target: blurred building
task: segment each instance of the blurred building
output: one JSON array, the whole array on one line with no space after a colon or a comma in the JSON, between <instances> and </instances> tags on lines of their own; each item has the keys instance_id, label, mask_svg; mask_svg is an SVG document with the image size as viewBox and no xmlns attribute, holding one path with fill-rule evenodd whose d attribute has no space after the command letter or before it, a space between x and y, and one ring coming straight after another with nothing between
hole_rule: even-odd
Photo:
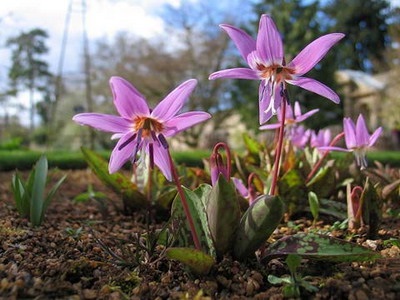
<instances>
[{"instance_id":1,"label":"blurred building","mask_svg":"<svg viewBox=\"0 0 400 300\"><path fill-rule=\"evenodd\" d=\"M393 80L399 78L394 75L392 71L375 75L368 74L364 72L356 70L341 70L336 73L338 82L341 86L341 90L343 97L344 116L349 117L355 121L360 113L363 115L371 132L380 126L384 126L384 134L378 141L377 147L381 148L394 149L400 148L400 85L393 84Z\"/></svg>"}]
</instances>

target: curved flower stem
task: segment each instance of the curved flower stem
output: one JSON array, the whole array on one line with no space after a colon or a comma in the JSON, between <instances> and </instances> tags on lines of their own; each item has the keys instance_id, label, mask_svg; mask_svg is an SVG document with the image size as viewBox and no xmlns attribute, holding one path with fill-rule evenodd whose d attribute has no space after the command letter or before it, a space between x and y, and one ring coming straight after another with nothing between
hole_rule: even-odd
<instances>
[{"instance_id":1,"label":"curved flower stem","mask_svg":"<svg viewBox=\"0 0 400 300\"><path fill-rule=\"evenodd\" d=\"M329 153L330 151L328 150L324 152L324 153L319 160L314 166L313 168L307 177L306 182L305 181L306 185L312 178L318 170L320 167L322 163ZM344 136L344 132L341 132L333 139L329 145L329 146L333 146Z\"/></svg>"},{"instance_id":2,"label":"curved flower stem","mask_svg":"<svg viewBox=\"0 0 400 300\"><path fill-rule=\"evenodd\" d=\"M199 239L196 232L192 216L191 216L189 207L183 190L174 164L169 150L168 149L168 154L169 162L173 178L177 187L178 193L180 197L183 208L189 225L195 247L197 250L201 250L201 247Z\"/></svg>"},{"instance_id":3,"label":"curved flower stem","mask_svg":"<svg viewBox=\"0 0 400 300\"><path fill-rule=\"evenodd\" d=\"M286 93L284 91L284 95L281 108L281 123L279 129L278 141L275 156L274 166L274 170L270 193L271 195L275 195L279 175L280 163L282 153L284 134L286 114L286 107L287 103L286 102L288 101Z\"/></svg>"},{"instance_id":4,"label":"curved flower stem","mask_svg":"<svg viewBox=\"0 0 400 300\"><path fill-rule=\"evenodd\" d=\"M251 205L257 197L257 191L255 187L254 181L256 180L259 181L262 187L262 191L264 191L264 185L262 181L258 175L255 173L253 172L249 175L247 185L248 186L249 198L249 204Z\"/></svg>"},{"instance_id":5,"label":"curved flower stem","mask_svg":"<svg viewBox=\"0 0 400 300\"><path fill-rule=\"evenodd\" d=\"M229 183L231 171L231 155L230 150L226 143L222 142L218 142L214 147L210 158L210 163L212 184L214 185L218 178L219 174L222 174L226 179ZM225 164L222 157L220 153L219 152L222 147L225 150L226 158Z\"/></svg>"}]
</instances>

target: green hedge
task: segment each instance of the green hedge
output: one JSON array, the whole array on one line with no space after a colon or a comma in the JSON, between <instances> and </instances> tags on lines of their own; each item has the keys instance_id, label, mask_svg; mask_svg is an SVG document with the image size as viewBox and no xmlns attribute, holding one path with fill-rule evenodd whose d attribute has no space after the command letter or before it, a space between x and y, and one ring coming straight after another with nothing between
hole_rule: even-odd
<instances>
[{"instance_id":1,"label":"green hedge","mask_svg":"<svg viewBox=\"0 0 400 300\"><path fill-rule=\"evenodd\" d=\"M8 171L17 169L22 170L27 170L32 168L43 152L35 151L14 150L10 151L6 150L0 150L0 171ZM47 157L50 167L64 169L82 169L87 167L87 165L83 158L82 153L79 151L70 152L66 151L50 151L45 153ZM178 152L172 154L173 158L178 164L182 164L188 166L193 166L202 167L203 163L202 160L209 157L210 153L209 151L201 150ZM388 164L393 167L400 167L400 151L378 151L376 152L369 152L367 155L367 159L372 167L374 159L384 164ZM106 159L108 160L110 153L109 151L100 151L99 153ZM338 158L343 157L344 153L332 152L331 155Z\"/></svg>"},{"instance_id":2,"label":"green hedge","mask_svg":"<svg viewBox=\"0 0 400 300\"><path fill-rule=\"evenodd\" d=\"M378 161L385 165L389 165L392 167L400 167L400 151L370 151L372 152L367 152L366 156L367 160L369 166L374 166L374 161ZM346 156L347 155L354 155L350 153L338 152L333 152L333 151L329 154L334 158L342 158Z\"/></svg>"},{"instance_id":3,"label":"green hedge","mask_svg":"<svg viewBox=\"0 0 400 300\"><path fill-rule=\"evenodd\" d=\"M0 150L0 171L8 171L17 169L20 170L30 170L39 158L44 152L34 151L14 150L10 151L4 150ZM77 151L72 152L66 151L50 151L45 153L49 163L49 167L54 168L56 167L62 169L82 169L88 167L81 152ZM195 151L179 152L171 154L178 164L183 164L187 166L197 166L201 167L203 164L201 159L206 158L211 154L207 151L201 151L197 150ZM109 151L98 151L104 158L108 160L110 153Z\"/></svg>"}]
</instances>

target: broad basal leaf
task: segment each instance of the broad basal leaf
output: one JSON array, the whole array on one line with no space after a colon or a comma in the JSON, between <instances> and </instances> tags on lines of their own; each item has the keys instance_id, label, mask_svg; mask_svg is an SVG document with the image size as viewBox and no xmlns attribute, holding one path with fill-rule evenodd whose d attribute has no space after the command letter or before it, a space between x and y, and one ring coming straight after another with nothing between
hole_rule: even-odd
<instances>
[{"instance_id":1,"label":"broad basal leaf","mask_svg":"<svg viewBox=\"0 0 400 300\"><path fill-rule=\"evenodd\" d=\"M339 262L366 261L373 260L380 257L380 254L354 243L324 235L313 233L299 233L294 235L282 238L269 246L264 253L263 259L267 259L268 260L277 257L293 254L299 255L305 258Z\"/></svg>"},{"instance_id":2,"label":"broad basal leaf","mask_svg":"<svg viewBox=\"0 0 400 300\"><path fill-rule=\"evenodd\" d=\"M209 228L205 208L200 198L201 194L200 187L194 191L182 186L194 224L196 232L200 240L202 250L214 257L216 256L215 248L213 242ZM173 228L178 234L178 241L180 246L185 247L193 245L193 241L191 232L182 204L179 194L178 193L173 202L171 212ZM208 192L205 188L204 191Z\"/></svg>"},{"instance_id":3,"label":"broad basal leaf","mask_svg":"<svg viewBox=\"0 0 400 300\"><path fill-rule=\"evenodd\" d=\"M276 228L282 219L284 212L284 205L280 197L276 196L263 195L258 198L253 203L242 216L236 235L234 246L234 254L236 258L243 259L254 255L254 252L266 241Z\"/></svg>"},{"instance_id":4,"label":"broad basal leaf","mask_svg":"<svg viewBox=\"0 0 400 300\"><path fill-rule=\"evenodd\" d=\"M198 275L204 275L208 274L212 267L216 263L213 257L203 252L196 249L190 248L170 248L166 250L166 254L167 258L177 260L186 265L190 270L192 272Z\"/></svg>"},{"instance_id":5,"label":"broad basal leaf","mask_svg":"<svg viewBox=\"0 0 400 300\"><path fill-rule=\"evenodd\" d=\"M228 182L225 177L220 175L217 181L212 188L211 192L209 194L209 199L206 207L206 211L208 219L208 223L210 230L218 256L221 256L231 250L234 239L234 235L239 224L240 218L240 207L235 187L232 181Z\"/></svg>"},{"instance_id":6,"label":"broad basal leaf","mask_svg":"<svg viewBox=\"0 0 400 300\"><path fill-rule=\"evenodd\" d=\"M82 147L81 150L85 159L89 166L100 180L113 190L116 194L121 194L125 205L130 207L128 209L138 209L143 207L147 202L146 197L142 193L138 191L137 186L131 182L131 180L120 173L109 174L108 169L108 162L96 153L86 148Z\"/></svg>"}]
</instances>

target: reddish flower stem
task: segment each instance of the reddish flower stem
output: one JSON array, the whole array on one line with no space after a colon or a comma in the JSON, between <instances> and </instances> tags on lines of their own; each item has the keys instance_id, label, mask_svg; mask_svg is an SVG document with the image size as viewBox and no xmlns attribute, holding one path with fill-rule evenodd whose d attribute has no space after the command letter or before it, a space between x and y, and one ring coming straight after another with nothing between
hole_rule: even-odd
<instances>
[{"instance_id":1,"label":"reddish flower stem","mask_svg":"<svg viewBox=\"0 0 400 300\"><path fill-rule=\"evenodd\" d=\"M275 156L274 166L274 170L270 193L271 195L275 195L279 175L280 163L282 152L283 145L285 124L286 116L286 101L287 101L286 97L283 97L281 109L281 123L279 129L278 141Z\"/></svg>"},{"instance_id":2,"label":"reddish flower stem","mask_svg":"<svg viewBox=\"0 0 400 300\"><path fill-rule=\"evenodd\" d=\"M309 182L318 170L320 167L322 163L329 153L330 151L328 150L327 149L319 160L314 166L313 168L307 177L306 182L307 183ZM344 132L341 132L333 139L329 145L330 147L335 145L344 135Z\"/></svg>"},{"instance_id":3,"label":"reddish flower stem","mask_svg":"<svg viewBox=\"0 0 400 300\"><path fill-rule=\"evenodd\" d=\"M213 150L212 155L215 155L215 157L221 157L219 153L220 148L222 148L225 150L226 156L226 174L222 174L225 175L227 175L227 181L231 180L230 179L231 169L231 155L230 150L226 143L220 142L219 142L214 146ZM217 164L216 168L217 167L219 169L223 169L224 167L222 160L220 163L219 159L215 159ZM218 164L221 163L220 165Z\"/></svg>"},{"instance_id":4,"label":"reddish flower stem","mask_svg":"<svg viewBox=\"0 0 400 300\"><path fill-rule=\"evenodd\" d=\"M191 216L189 207L183 190L178 176L177 171L173 162L171 155L169 151L167 151L168 153L169 162L173 178L177 187L178 193L180 197L181 201L190 229L195 247L197 250L201 250L201 247L199 239L196 232L192 216Z\"/></svg>"}]
</instances>

